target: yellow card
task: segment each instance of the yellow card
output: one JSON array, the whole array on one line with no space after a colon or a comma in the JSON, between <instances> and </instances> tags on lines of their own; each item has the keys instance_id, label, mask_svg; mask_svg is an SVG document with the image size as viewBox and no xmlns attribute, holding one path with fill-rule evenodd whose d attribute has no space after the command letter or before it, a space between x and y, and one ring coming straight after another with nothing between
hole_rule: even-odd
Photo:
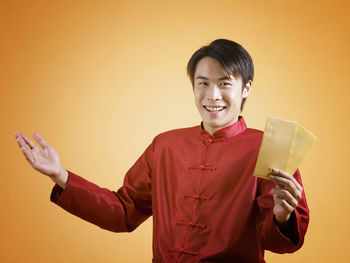
<instances>
[{"instance_id":1,"label":"yellow card","mask_svg":"<svg viewBox=\"0 0 350 263\"><path fill-rule=\"evenodd\" d=\"M302 160L317 138L310 132L295 121L284 120L272 117L268 117L256 165L254 173L254 176L264 178L268 177L272 169L280 169L292 175L293 175L300 164Z\"/></svg>"}]
</instances>

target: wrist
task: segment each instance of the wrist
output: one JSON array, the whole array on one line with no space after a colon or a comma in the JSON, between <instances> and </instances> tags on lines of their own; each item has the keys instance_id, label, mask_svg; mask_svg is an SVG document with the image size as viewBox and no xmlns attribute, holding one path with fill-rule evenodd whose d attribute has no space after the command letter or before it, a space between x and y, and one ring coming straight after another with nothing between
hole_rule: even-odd
<instances>
[{"instance_id":1,"label":"wrist","mask_svg":"<svg viewBox=\"0 0 350 263\"><path fill-rule=\"evenodd\" d=\"M51 177L52 181L58 185L63 189L64 189L67 183L68 179L68 173L66 169L65 169L61 166L59 170L60 170L58 175L53 177Z\"/></svg>"}]
</instances>

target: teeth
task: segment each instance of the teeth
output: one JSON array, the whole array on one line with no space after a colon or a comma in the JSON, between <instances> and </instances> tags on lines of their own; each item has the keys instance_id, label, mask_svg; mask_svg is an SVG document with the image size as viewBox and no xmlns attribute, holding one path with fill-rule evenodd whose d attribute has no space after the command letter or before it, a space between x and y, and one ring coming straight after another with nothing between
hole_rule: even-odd
<instances>
[{"instance_id":1,"label":"teeth","mask_svg":"<svg viewBox=\"0 0 350 263\"><path fill-rule=\"evenodd\" d=\"M223 109L225 108L223 106L215 107L205 106L205 108L209 111L213 112L222 110Z\"/></svg>"}]
</instances>

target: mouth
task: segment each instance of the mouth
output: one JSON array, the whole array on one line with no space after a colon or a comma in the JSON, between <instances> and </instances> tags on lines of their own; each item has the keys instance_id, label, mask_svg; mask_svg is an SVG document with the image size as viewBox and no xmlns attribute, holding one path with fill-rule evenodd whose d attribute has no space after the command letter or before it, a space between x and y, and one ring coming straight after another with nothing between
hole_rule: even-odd
<instances>
[{"instance_id":1,"label":"mouth","mask_svg":"<svg viewBox=\"0 0 350 263\"><path fill-rule=\"evenodd\" d=\"M227 107L225 106L204 106L206 105L203 106L207 111L212 112L219 112L225 109Z\"/></svg>"}]
</instances>

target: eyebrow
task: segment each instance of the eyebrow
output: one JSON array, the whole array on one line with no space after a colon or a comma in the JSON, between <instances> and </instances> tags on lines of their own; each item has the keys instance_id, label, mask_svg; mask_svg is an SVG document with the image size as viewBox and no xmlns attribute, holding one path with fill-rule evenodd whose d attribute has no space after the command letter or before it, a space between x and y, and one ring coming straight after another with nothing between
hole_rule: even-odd
<instances>
[{"instance_id":1,"label":"eyebrow","mask_svg":"<svg viewBox=\"0 0 350 263\"><path fill-rule=\"evenodd\" d=\"M222 77L218 78L218 80L230 80L232 79L227 76ZM198 76L194 79L203 79L208 80L208 78L201 75Z\"/></svg>"}]
</instances>

